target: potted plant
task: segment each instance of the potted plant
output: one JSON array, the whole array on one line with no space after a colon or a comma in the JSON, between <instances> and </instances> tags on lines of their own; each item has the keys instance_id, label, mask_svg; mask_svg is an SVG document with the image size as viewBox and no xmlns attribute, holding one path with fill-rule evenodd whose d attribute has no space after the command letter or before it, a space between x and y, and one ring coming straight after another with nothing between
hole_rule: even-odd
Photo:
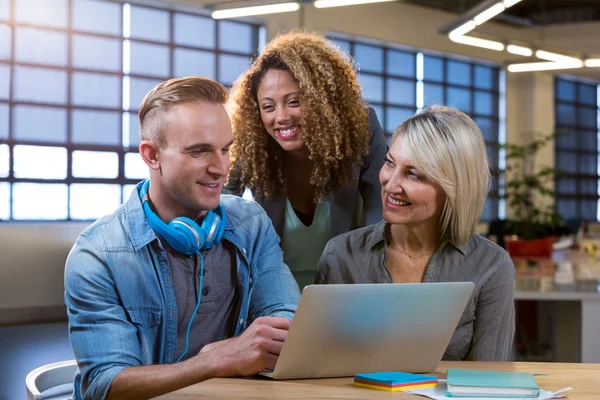
<instances>
[{"instance_id":1,"label":"potted plant","mask_svg":"<svg viewBox=\"0 0 600 400\"><path fill-rule=\"evenodd\" d=\"M524 145L512 144L506 144L500 147L505 148L506 169L504 194L510 218L504 221L504 232L510 235L510 239L503 242L511 256L527 256L550 257L552 252L552 247L557 235L562 229L562 217L556 212L554 203L555 193L552 187L555 178L562 175L561 170L551 167L536 168L535 162L538 152L557 137L565 133L560 132L541 135L533 135Z\"/></svg>"}]
</instances>

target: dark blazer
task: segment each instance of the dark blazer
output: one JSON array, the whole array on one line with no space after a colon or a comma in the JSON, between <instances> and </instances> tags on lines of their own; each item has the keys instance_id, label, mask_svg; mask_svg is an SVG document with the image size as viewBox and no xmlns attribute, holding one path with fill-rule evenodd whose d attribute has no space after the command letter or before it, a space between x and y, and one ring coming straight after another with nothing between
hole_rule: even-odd
<instances>
[{"instance_id":1,"label":"dark blazer","mask_svg":"<svg viewBox=\"0 0 600 400\"><path fill-rule=\"evenodd\" d=\"M356 167L356 174L359 178L356 182L330 194L330 207L331 233L333 237L365 225L369 225L379 222L382 218L382 211L381 188L379 180L379 172L383 164L388 149L382 128L373 109L369 107L369 130L370 136L369 153L360 165ZM254 200L262 206L272 221L275 229L279 236L283 238L283 232L285 220L286 199L273 196L266 196L256 192ZM224 188L224 193L241 195L244 189L229 186Z\"/></svg>"}]
</instances>

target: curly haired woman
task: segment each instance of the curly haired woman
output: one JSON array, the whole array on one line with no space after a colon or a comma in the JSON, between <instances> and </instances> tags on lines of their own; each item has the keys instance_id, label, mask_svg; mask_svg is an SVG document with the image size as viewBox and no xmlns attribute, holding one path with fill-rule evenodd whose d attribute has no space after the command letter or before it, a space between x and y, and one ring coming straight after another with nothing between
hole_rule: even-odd
<instances>
[{"instance_id":1,"label":"curly haired woman","mask_svg":"<svg viewBox=\"0 0 600 400\"><path fill-rule=\"evenodd\" d=\"M311 33L295 32L281 35L271 41L251 66L233 86L232 123L235 144L232 149L233 166L226 189L230 193L240 194L248 187L270 217L280 238L285 260L301 288L312 282L318 260L328 240L333 237L364 225L380 221L382 217L378 172L383 165L387 148L381 127L373 110L368 107L362 97L359 83L352 65L344 54L321 37Z\"/></svg>"}]
</instances>

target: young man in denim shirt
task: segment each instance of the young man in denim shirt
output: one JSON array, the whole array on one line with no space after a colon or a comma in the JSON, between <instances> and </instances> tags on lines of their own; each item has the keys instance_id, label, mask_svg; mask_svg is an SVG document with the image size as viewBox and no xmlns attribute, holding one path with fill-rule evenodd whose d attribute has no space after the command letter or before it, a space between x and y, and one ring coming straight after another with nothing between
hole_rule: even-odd
<instances>
[{"instance_id":1,"label":"young man in denim shirt","mask_svg":"<svg viewBox=\"0 0 600 400\"><path fill-rule=\"evenodd\" d=\"M284 341L300 295L295 281L283 260L278 237L267 215L256 203L220 193L229 169L229 148L232 142L230 122L224 107L229 92L221 85L206 78L189 77L164 81L146 95L139 112L141 141L139 151L150 172L150 181L140 183L129 199L112 214L98 220L81 234L67 259L65 277L65 299L68 310L70 337L80 371L75 381L75 399L151 398L210 378L251 375L274 365Z\"/></svg>"}]
</instances>

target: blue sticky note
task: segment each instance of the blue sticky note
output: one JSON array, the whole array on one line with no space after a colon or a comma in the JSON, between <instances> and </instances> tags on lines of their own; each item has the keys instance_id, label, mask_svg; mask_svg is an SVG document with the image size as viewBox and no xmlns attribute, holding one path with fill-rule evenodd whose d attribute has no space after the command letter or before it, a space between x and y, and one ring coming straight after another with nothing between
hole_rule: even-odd
<instances>
[{"instance_id":1,"label":"blue sticky note","mask_svg":"<svg viewBox=\"0 0 600 400\"><path fill-rule=\"evenodd\" d=\"M432 381L437 381L437 376L432 376L400 372L378 372L374 373L370 373L356 374L354 378L359 380L390 385L395 385L409 383L413 383L417 384L421 382Z\"/></svg>"}]
</instances>

